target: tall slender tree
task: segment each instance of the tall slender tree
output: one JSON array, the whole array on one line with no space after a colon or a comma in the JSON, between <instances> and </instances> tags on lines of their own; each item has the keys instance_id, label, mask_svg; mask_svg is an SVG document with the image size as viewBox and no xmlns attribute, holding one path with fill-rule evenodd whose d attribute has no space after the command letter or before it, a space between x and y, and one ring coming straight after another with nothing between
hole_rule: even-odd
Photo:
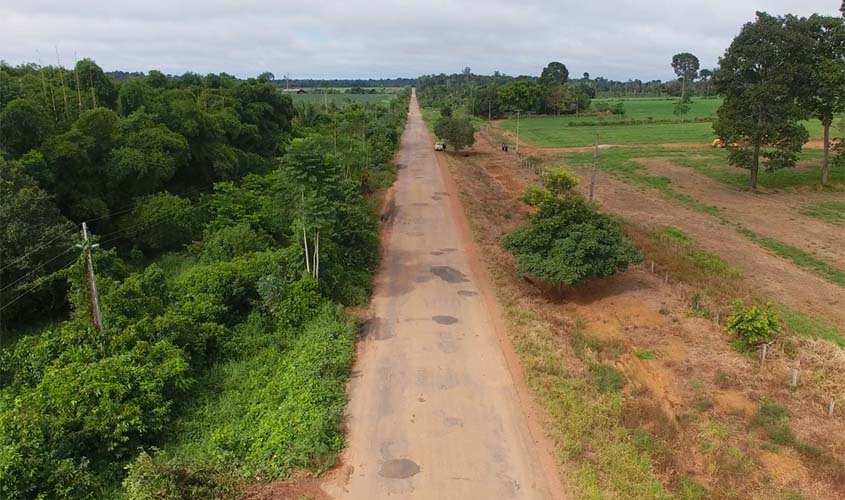
<instances>
[{"instance_id":1,"label":"tall slender tree","mask_svg":"<svg viewBox=\"0 0 845 500\"><path fill-rule=\"evenodd\" d=\"M821 183L828 184L830 167L830 130L835 117L845 110L845 19L836 17L813 15L807 18L796 18L788 20L787 29L792 31L795 38L806 50L806 55L799 61L807 68L797 74L801 81L797 83L801 91L799 98L802 106L809 114L819 119L823 127L823 140L824 156Z\"/></svg>"},{"instance_id":2,"label":"tall slender tree","mask_svg":"<svg viewBox=\"0 0 845 500\"><path fill-rule=\"evenodd\" d=\"M686 97L686 82L693 80L697 77L700 64L699 59L694 55L690 53L680 53L673 56L671 65L675 73L682 80L682 89L681 102L685 101Z\"/></svg>"}]
</instances>

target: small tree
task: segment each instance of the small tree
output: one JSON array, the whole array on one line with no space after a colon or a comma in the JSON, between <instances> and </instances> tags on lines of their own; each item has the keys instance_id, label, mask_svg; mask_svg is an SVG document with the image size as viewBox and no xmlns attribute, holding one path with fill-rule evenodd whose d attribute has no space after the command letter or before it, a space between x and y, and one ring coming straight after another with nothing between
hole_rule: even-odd
<instances>
[{"instance_id":1,"label":"small tree","mask_svg":"<svg viewBox=\"0 0 845 500\"><path fill-rule=\"evenodd\" d=\"M746 307L742 302L735 302L732 308L732 313L727 322L727 330L735 337L734 344L737 350L746 352L757 346L771 341L774 335L779 329L779 319L770 305Z\"/></svg>"},{"instance_id":2,"label":"small tree","mask_svg":"<svg viewBox=\"0 0 845 500\"><path fill-rule=\"evenodd\" d=\"M465 118L445 117L437 121L435 125L435 134L441 139L445 140L447 145L451 144L455 150L460 150L473 144L474 140L475 128L469 120Z\"/></svg>"},{"instance_id":3,"label":"small tree","mask_svg":"<svg viewBox=\"0 0 845 500\"><path fill-rule=\"evenodd\" d=\"M599 212L594 205L588 203L573 190L578 181L565 169L553 169L546 172L546 189L535 187L529 189L521 199L539 209L529 223L517 229L502 240L502 245L515 256L518 271L520 275L533 277L558 286L571 286L593 277L605 277L625 269L631 264L640 261L642 257L630 241L624 237L619 220Z\"/></svg>"}]
</instances>

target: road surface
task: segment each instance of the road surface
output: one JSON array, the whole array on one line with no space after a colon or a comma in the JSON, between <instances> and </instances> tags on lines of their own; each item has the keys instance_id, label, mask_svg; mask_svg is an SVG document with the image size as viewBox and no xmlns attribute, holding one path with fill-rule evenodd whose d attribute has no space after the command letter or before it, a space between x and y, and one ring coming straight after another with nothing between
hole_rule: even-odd
<instances>
[{"instance_id":1,"label":"road surface","mask_svg":"<svg viewBox=\"0 0 845 500\"><path fill-rule=\"evenodd\" d=\"M387 498L485 500L557 498L560 488L547 445L519 399L526 399L518 373L511 374L512 360L508 345L503 347L500 315L483 273L473 271L473 249L457 196L438 164L431 139L421 117L416 97L412 94L409 119L400 145L398 178L384 213L383 255L368 320L364 326L350 385L350 402L347 410L348 446L342 458L341 476L323 488L335 498L370 500Z\"/></svg>"}]
</instances>

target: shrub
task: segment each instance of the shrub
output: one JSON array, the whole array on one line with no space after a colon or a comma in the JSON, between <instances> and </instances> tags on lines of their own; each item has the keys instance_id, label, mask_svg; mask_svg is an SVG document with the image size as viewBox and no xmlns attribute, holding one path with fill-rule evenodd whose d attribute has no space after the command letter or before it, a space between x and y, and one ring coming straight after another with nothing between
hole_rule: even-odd
<instances>
[{"instance_id":1,"label":"shrub","mask_svg":"<svg viewBox=\"0 0 845 500\"><path fill-rule=\"evenodd\" d=\"M241 223L219 229L207 235L199 247L201 259L206 262L217 262L228 261L245 254L265 250L271 247L272 243L271 238L262 232L253 230L248 223Z\"/></svg>"},{"instance_id":2,"label":"shrub","mask_svg":"<svg viewBox=\"0 0 845 500\"><path fill-rule=\"evenodd\" d=\"M727 330L735 337L734 344L737 350L745 352L761 344L770 342L779 330L780 326L780 320L770 305L746 307L742 302L735 302L732 308L732 312L728 319Z\"/></svg>"},{"instance_id":3,"label":"shrub","mask_svg":"<svg viewBox=\"0 0 845 500\"><path fill-rule=\"evenodd\" d=\"M131 216L126 221L124 229L132 232L139 231L131 237L132 241L143 248L158 251L175 250L194 239L199 233L199 219L196 215L194 208L189 200L165 192L144 197L138 203Z\"/></svg>"},{"instance_id":4,"label":"shrub","mask_svg":"<svg viewBox=\"0 0 845 500\"><path fill-rule=\"evenodd\" d=\"M623 236L620 220L600 213L596 208L579 198L561 199L550 197L539 205L539 209L529 223L517 229L502 239L502 246L514 254L519 275L534 277L552 284L570 286L592 277L605 277L625 269L631 264L641 261L642 257L630 241Z\"/></svg>"},{"instance_id":5,"label":"shrub","mask_svg":"<svg viewBox=\"0 0 845 500\"><path fill-rule=\"evenodd\" d=\"M447 145L452 145L455 150L460 150L473 144L474 140L475 128L469 120L464 118L447 117L443 117L436 122L434 130L436 135L447 142Z\"/></svg>"},{"instance_id":6,"label":"shrub","mask_svg":"<svg viewBox=\"0 0 845 500\"><path fill-rule=\"evenodd\" d=\"M238 488L237 479L230 473L208 464L185 464L169 458L166 454L160 453L153 457L144 451L127 467L128 475L122 484L128 500L179 500L195 498L208 499L220 499L237 498Z\"/></svg>"},{"instance_id":7,"label":"shrub","mask_svg":"<svg viewBox=\"0 0 845 500\"><path fill-rule=\"evenodd\" d=\"M546 169L544 184L551 194L557 196L566 196L572 193L572 190L579 184L579 179L564 167Z\"/></svg>"}]
</instances>

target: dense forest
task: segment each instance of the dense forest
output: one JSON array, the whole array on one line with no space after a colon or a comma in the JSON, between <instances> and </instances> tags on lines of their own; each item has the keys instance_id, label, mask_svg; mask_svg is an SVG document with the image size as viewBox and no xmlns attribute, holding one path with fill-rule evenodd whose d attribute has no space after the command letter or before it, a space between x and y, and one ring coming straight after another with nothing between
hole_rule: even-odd
<instances>
[{"instance_id":1,"label":"dense forest","mask_svg":"<svg viewBox=\"0 0 845 500\"><path fill-rule=\"evenodd\" d=\"M90 60L81 60L74 68L0 65L0 313L0 495L4 498L198 498L231 494L243 478L278 478L300 468L317 470L330 464L342 444L342 412L355 328L342 306L367 302L378 253L377 221L371 195L393 182L392 158L407 114L407 93L397 95L389 106L296 106L265 78L238 80L226 75L168 77L157 71L116 81ZM92 319L96 297L102 317L102 329ZM98 293L90 292L87 254ZM79 233L83 221L90 235L85 241Z\"/></svg>"}]
</instances>

